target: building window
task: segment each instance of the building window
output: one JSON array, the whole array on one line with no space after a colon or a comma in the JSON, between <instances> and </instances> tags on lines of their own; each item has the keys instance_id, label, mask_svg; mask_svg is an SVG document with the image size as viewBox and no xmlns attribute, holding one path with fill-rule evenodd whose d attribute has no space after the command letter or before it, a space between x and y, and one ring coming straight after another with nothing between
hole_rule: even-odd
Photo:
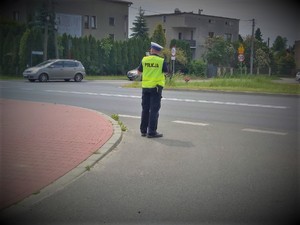
<instances>
[{"instance_id":1,"label":"building window","mask_svg":"<svg viewBox=\"0 0 300 225\"><path fill-rule=\"evenodd\" d=\"M90 19L90 25L92 29L96 29L97 28L96 23L96 16L91 16Z\"/></svg>"},{"instance_id":2,"label":"building window","mask_svg":"<svg viewBox=\"0 0 300 225\"><path fill-rule=\"evenodd\" d=\"M115 24L115 18L113 17L109 17L109 24L110 26L114 26Z\"/></svg>"},{"instance_id":3,"label":"building window","mask_svg":"<svg viewBox=\"0 0 300 225\"><path fill-rule=\"evenodd\" d=\"M126 14L124 17L124 37L127 37L128 29L128 21L127 23L128 19L128 17Z\"/></svg>"},{"instance_id":4,"label":"building window","mask_svg":"<svg viewBox=\"0 0 300 225\"><path fill-rule=\"evenodd\" d=\"M209 19L208 22L211 23L215 23L215 21L211 19Z\"/></svg>"},{"instance_id":5,"label":"building window","mask_svg":"<svg viewBox=\"0 0 300 225\"><path fill-rule=\"evenodd\" d=\"M181 40L182 38L182 33L180 31L178 34L178 39Z\"/></svg>"},{"instance_id":6,"label":"building window","mask_svg":"<svg viewBox=\"0 0 300 225\"><path fill-rule=\"evenodd\" d=\"M226 41L230 41L231 43L232 39L232 34L228 33L226 33L224 34L224 38Z\"/></svg>"},{"instance_id":7,"label":"building window","mask_svg":"<svg viewBox=\"0 0 300 225\"><path fill-rule=\"evenodd\" d=\"M232 26L232 23L229 21L225 21L225 25L230 26Z\"/></svg>"},{"instance_id":8,"label":"building window","mask_svg":"<svg viewBox=\"0 0 300 225\"><path fill-rule=\"evenodd\" d=\"M211 39L212 38L214 37L214 32L209 32L208 35Z\"/></svg>"},{"instance_id":9,"label":"building window","mask_svg":"<svg viewBox=\"0 0 300 225\"><path fill-rule=\"evenodd\" d=\"M90 16L86 15L84 17L84 28L88 29L89 27L89 17Z\"/></svg>"},{"instance_id":10,"label":"building window","mask_svg":"<svg viewBox=\"0 0 300 225\"><path fill-rule=\"evenodd\" d=\"M109 34L109 38L113 41L115 40L115 35L113 34Z\"/></svg>"},{"instance_id":11,"label":"building window","mask_svg":"<svg viewBox=\"0 0 300 225\"><path fill-rule=\"evenodd\" d=\"M20 20L20 15L19 11L14 11L13 14L13 20L18 21Z\"/></svg>"},{"instance_id":12,"label":"building window","mask_svg":"<svg viewBox=\"0 0 300 225\"><path fill-rule=\"evenodd\" d=\"M163 16L163 21L165 24L166 20L166 16Z\"/></svg>"}]
</instances>

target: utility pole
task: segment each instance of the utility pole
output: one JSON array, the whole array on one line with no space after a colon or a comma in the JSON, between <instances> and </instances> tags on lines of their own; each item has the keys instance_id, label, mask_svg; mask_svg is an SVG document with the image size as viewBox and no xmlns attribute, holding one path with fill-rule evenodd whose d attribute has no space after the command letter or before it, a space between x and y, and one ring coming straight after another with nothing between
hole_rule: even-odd
<instances>
[{"instance_id":1,"label":"utility pole","mask_svg":"<svg viewBox=\"0 0 300 225\"><path fill-rule=\"evenodd\" d=\"M55 53L55 58L58 59L59 57L58 49L57 36L58 28L55 20L54 31L54 39Z\"/></svg>"},{"instance_id":2,"label":"utility pole","mask_svg":"<svg viewBox=\"0 0 300 225\"><path fill-rule=\"evenodd\" d=\"M48 56L48 36L49 22L51 18L50 18L50 14L49 12L51 11L49 11L51 3L51 0L47 0L45 8L45 18L43 18L44 22L45 22L44 27L45 25L44 34L43 55L43 59L44 61L47 60Z\"/></svg>"},{"instance_id":3,"label":"utility pole","mask_svg":"<svg viewBox=\"0 0 300 225\"><path fill-rule=\"evenodd\" d=\"M48 28L50 17L48 14L45 19L45 23L44 38L44 46L43 59L44 61L47 60L47 56L48 52L47 54L48 42Z\"/></svg>"},{"instance_id":4,"label":"utility pole","mask_svg":"<svg viewBox=\"0 0 300 225\"><path fill-rule=\"evenodd\" d=\"M252 19L252 29L251 44L251 49L250 64L250 73L252 76L253 72L253 58L254 56L253 57L254 52L253 54L254 48L254 35L255 23L255 19Z\"/></svg>"}]
</instances>

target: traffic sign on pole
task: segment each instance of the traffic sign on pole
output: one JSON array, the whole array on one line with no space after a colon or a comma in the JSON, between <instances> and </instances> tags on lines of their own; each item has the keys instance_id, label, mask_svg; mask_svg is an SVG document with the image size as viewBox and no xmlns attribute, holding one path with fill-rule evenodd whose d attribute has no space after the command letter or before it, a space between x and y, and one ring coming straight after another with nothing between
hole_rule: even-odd
<instances>
[{"instance_id":1,"label":"traffic sign on pole","mask_svg":"<svg viewBox=\"0 0 300 225\"><path fill-rule=\"evenodd\" d=\"M176 47L172 47L171 51L171 55L175 57L176 55Z\"/></svg>"},{"instance_id":2,"label":"traffic sign on pole","mask_svg":"<svg viewBox=\"0 0 300 225\"><path fill-rule=\"evenodd\" d=\"M244 48L242 44L241 43L238 49L238 53L240 54L244 54L245 49Z\"/></svg>"},{"instance_id":3,"label":"traffic sign on pole","mask_svg":"<svg viewBox=\"0 0 300 225\"><path fill-rule=\"evenodd\" d=\"M171 78L169 79L171 79L175 72L175 66L176 52L176 47L174 47L176 46L172 47L171 52L172 68L173 72Z\"/></svg>"},{"instance_id":4,"label":"traffic sign on pole","mask_svg":"<svg viewBox=\"0 0 300 225\"><path fill-rule=\"evenodd\" d=\"M239 62L243 62L245 58L244 55L245 54L239 54L238 57Z\"/></svg>"}]
</instances>

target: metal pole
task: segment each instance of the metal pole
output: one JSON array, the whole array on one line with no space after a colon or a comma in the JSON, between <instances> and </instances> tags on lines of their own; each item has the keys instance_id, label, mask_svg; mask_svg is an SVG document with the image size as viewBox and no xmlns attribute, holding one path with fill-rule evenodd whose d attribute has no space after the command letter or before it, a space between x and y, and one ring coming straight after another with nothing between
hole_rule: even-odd
<instances>
[{"instance_id":1,"label":"metal pole","mask_svg":"<svg viewBox=\"0 0 300 225\"><path fill-rule=\"evenodd\" d=\"M255 19L252 19L252 30L251 45L251 49L250 64L250 73L252 76L253 72L253 58L254 56L253 57L254 52L253 54L254 48L254 35L255 23Z\"/></svg>"},{"instance_id":2,"label":"metal pole","mask_svg":"<svg viewBox=\"0 0 300 225\"><path fill-rule=\"evenodd\" d=\"M171 76L174 76L175 70L175 60L171 60L173 61L173 66L172 67L173 71L173 75Z\"/></svg>"},{"instance_id":3,"label":"metal pole","mask_svg":"<svg viewBox=\"0 0 300 225\"><path fill-rule=\"evenodd\" d=\"M43 59L44 61L47 60L47 56L48 40L48 23L50 19L50 17L48 14L46 17L45 27L44 36L44 54Z\"/></svg>"},{"instance_id":4,"label":"metal pole","mask_svg":"<svg viewBox=\"0 0 300 225\"><path fill-rule=\"evenodd\" d=\"M54 27L54 37L55 51L55 56L57 60L59 58L58 47L57 39L57 35L58 29L56 24Z\"/></svg>"}]
</instances>

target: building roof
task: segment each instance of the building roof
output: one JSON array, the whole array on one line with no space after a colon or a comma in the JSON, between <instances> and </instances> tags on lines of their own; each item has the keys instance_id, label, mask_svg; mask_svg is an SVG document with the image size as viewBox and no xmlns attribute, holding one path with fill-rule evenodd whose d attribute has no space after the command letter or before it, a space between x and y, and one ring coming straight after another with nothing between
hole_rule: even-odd
<instances>
[{"instance_id":1,"label":"building roof","mask_svg":"<svg viewBox=\"0 0 300 225\"><path fill-rule=\"evenodd\" d=\"M228 19L235 20L239 21L240 19L225 17L218 16L208 15L200 13L188 12L175 11L174 13L167 13L159 14L149 15L145 15L145 17L151 17L162 16L179 15L193 15L197 16L212 17L217 18Z\"/></svg>"},{"instance_id":2,"label":"building roof","mask_svg":"<svg viewBox=\"0 0 300 225\"><path fill-rule=\"evenodd\" d=\"M134 4L133 3L128 1L118 0L103 0L106 1L120 3L124 3L130 5Z\"/></svg>"}]
</instances>

